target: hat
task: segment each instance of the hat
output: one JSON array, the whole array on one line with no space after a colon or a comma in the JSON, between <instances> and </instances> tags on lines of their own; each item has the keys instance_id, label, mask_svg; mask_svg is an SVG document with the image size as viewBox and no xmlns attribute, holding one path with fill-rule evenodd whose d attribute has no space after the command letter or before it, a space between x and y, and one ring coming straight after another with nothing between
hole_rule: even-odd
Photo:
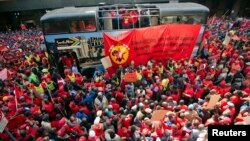
<instances>
[{"instance_id":1,"label":"hat","mask_svg":"<svg viewBox=\"0 0 250 141\"><path fill-rule=\"evenodd\" d=\"M193 110L194 108L193 104L190 104L188 107L189 110Z\"/></svg>"},{"instance_id":2,"label":"hat","mask_svg":"<svg viewBox=\"0 0 250 141\"><path fill-rule=\"evenodd\" d=\"M98 96L102 96L103 95L102 92L98 92Z\"/></svg>"},{"instance_id":3,"label":"hat","mask_svg":"<svg viewBox=\"0 0 250 141\"><path fill-rule=\"evenodd\" d=\"M94 124L99 124L101 119L100 117L96 117L94 121Z\"/></svg>"},{"instance_id":4,"label":"hat","mask_svg":"<svg viewBox=\"0 0 250 141\"><path fill-rule=\"evenodd\" d=\"M86 138L83 136L82 135L79 139L79 141L86 141Z\"/></svg>"},{"instance_id":5,"label":"hat","mask_svg":"<svg viewBox=\"0 0 250 141\"><path fill-rule=\"evenodd\" d=\"M20 100L24 100L26 98L24 96L20 96L19 98Z\"/></svg>"},{"instance_id":6,"label":"hat","mask_svg":"<svg viewBox=\"0 0 250 141\"><path fill-rule=\"evenodd\" d=\"M204 103L204 100L200 98L198 99L198 103Z\"/></svg>"},{"instance_id":7,"label":"hat","mask_svg":"<svg viewBox=\"0 0 250 141\"><path fill-rule=\"evenodd\" d=\"M210 93L214 93L213 94L217 92L215 91L217 90L214 89L210 90Z\"/></svg>"},{"instance_id":8,"label":"hat","mask_svg":"<svg viewBox=\"0 0 250 141\"><path fill-rule=\"evenodd\" d=\"M111 88L112 85L111 84L107 84L106 86L107 88Z\"/></svg>"},{"instance_id":9,"label":"hat","mask_svg":"<svg viewBox=\"0 0 250 141\"><path fill-rule=\"evenodd\" d=\"M150 113L152 112L152 109L148 108L147 109L146 107L145 112L149 114Z\"/></svg>"},{"instance_id":10,"label":"hat","mask_svg":"<svg viewBox=\"0 0 250 141\"><path fill-rule=\"evenodd\" d=\"M244 59L244 58L241 54L239 57L240 59Z\"/></svg>"},{"instance_id":11,"label":"hat","mask_svg":"<svg viewBox=\"0 0 250 141\"><path fill-rule=\"evenodd\" d=\"M103 91L103 87L98 87L98 91L101 92Z\"/></svg>"},{"instance_id":12,"label":"hat","mask_svg":"<svg viewBox=\"0 0 250 141\"><path fill-rule=\"evenodd\" d=\"M42 72L44 73L48 73L48 69L43 69Z\"/></svg>"},{"instance_id":13,"label":"hat","mask_svg":"<svg viewBox=\"0 0 250 141\"><path fill-rule=\"evenodd\" d=\"M180 103L184 103L184 100L182 99L178 102Z\"/></svg>"},{"instance_id":14,"label":"hat","mask_svg":"<svg viewBox=\"0 0 250 141\"><path fill-rule=\"evenodd\" d=\"M170 116L175 115L173 114L175 113L170 111L165 114L168 116Z\"/></svg>"},{"instance_id":15,"label":"hat","mask_svg":"<svg viewBox=\"0 0 250 141\"><path fill-rule=\"evenodd\" d=\"M135 111L137 110L137 105L134 105L134 106L130 108Z\"/></svg>"},{"instance_id":16,"label":"hat","mask_svg":"<svg viewBox=\"0 0 250 141\"><path fill-rule=\"evenodd\" d=\"M89 137L93 138L93 136L94 138L96 134L95 133L93 130L90 130L89 133Z\"/></svg>"},{"instance_id":17,"label":"hat","mask_svg":"<svg viewBox=\"0 0 250 141\"><path fill-rule=\"evenodd\" d=\"M229 102L227 103L229 107L234 107L234 104L231 102Z\"/></svg>"},{"instance_id":18,"label":"hat","mask_svg":"<svg viewBox=\"0 0 250 141\"><path fill-rule=\"evenodd\" d=\"M112 105L108 105L108 109L112 109L114 107Z\"/></svg>"},{"instance_id":19,"label":"hat","mask_svg":"<svg viewBox=\"0 0 250 141\"><path fill-rule=\"evenodd\" d=\"M141 108L145 106L144 105L143 103L139 103L139 107Z\"/></svg>"},{"instance_id":20,"label":"hat","mask_svg":"<svg viewBox=\"0 0 250 141\"><path fill-rule=\"evenodd\" d=\"M167 102L163 101L165 102L162 102L162 105L167 105Z\"/></svg>"},{"instance_id":21,"label":"hat","mask_svg":"<svg viewBox=\"0 0 250 141\"><path fill-rule=\"evenodd\" d=\"M97 114L96 114L99 118L102 114L102 111L101 110L97 111Z\"/></svg>"}]
</instances>

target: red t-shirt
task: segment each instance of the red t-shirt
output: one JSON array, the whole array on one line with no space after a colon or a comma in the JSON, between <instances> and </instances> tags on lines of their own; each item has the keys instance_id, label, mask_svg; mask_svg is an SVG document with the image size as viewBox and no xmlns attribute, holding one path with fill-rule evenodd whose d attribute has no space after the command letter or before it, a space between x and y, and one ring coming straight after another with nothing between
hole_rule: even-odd
<instances>
[{"instance_id":1,"label":"red t-shirt","mask_svg":"<svg viewBox=\"0 0 250 141\"><path fill-rule=\"evenodd\" d=\"M118 104L121 104L122 100L124 97L123 93L118 91L115 91L114 93L114 97L115 97Z\"/></svg>"},{"instance_id":2,"label":"red t-shirt","mask_svg":"<svg viewBox=\"0 0 250 141\"><path fill-rule=\"evenodd\" d=\"M128 115L130 116L127 116L123 119L121 125L122 123L122 127L124 127L128 128L131 124L132 116Z\"/></svg>"},{"instance_id":3,"label":"red t-shirt","mask_svg":"<svg viewBox=\"0 0 250 141\"><path fill-rule=\"evenodd\" d=\"M178 105L180 106L180 110L186 110L184 111L188 110L188 109L187 105L186 105L182 104L184 105Z\"/></svg>"},{"instance_id":4,"label":"red t-shirt","mask_svg":"<svg viewBox=\"0 0 250 141\"><path fill-rule=\"evenodd\" d=\"M117 132L120 137L123 138L121 137L129 138L130 137L130 133L129 133L128 129L123 127L124 128L120 128L116 129L119 131Z\"/></svg>"},{"instance_id":5,"label":"red t-shirt","mask_svg":"<svg viewBox=\"0 0 250 141\"><path fill-rule=\"evenodd\" d=\"M120 108L119 104L115 103L116 102L111 102L110 104L113 108L114 111L118 112Z\"/></svg>"},{"instance_id":6,"label":"red t-shirt","mask_svg":"<svg viewBox=\"0 0 250 141\"><path fill-rule=\"evenodd\" d=\"M93 129L95 132L97 137L102 137L104 134L104 132L101 126L103 125L99 124L95 124L97 125L93 125Z\"/></svg>"}]
</instances>

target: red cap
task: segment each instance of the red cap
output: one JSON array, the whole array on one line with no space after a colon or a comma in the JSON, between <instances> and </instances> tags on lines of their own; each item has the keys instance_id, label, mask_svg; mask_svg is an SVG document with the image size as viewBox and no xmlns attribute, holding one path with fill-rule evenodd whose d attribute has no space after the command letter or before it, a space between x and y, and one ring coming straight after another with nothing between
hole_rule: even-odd
<instances>
[{"instance_id":1,"label":"red cap","mask_svg":"<svg viewBox=\"0 0 250 141\"><path fill-rule=\"evenodd\" d=\"M79 139L79 141L86 141L86 138L83 136L82 135Z\"/></svg>"}]
</instances>

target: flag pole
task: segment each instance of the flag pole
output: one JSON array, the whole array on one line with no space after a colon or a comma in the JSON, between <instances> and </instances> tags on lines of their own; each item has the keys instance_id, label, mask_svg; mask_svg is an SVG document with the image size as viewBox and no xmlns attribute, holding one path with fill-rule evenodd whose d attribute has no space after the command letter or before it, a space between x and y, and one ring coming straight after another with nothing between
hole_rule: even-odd
<instances>
[{"instance_id":1,"label":"flag pole","mask_svg":"<svg viewBox=\"0 0 250 141\"><path fill-rule=\"evenodd\" d=\"M5 127L4 132L6 132L12 141L18 141L16 139L11 133L8 129L9 128Z\"/></svg>"},{"instance_id":2,"label":"flag pole","mask_svg":"<svg viewBox=\"0 0 250 141\"><path fill-rule=\"evenodd\" d=\"M46 85L46 88L48 92L50 97L53 104L55 104L55 103L52 96L51 92ZM66 117L65 112L64 114L60 108L58 108L58 109L63 116Z\"/></svg>"},{"instance_id":3,"label":"flag pole","mask_svg":"<svg viewBox=\"0 0 250 141\"><path fill-rule=\"evenodd\" d=\"M17 100L16 89L16 85L14 83L14 94L15 98L16 110L15 112L17 112L18 106Z\"/></svg>"}]
</instances>

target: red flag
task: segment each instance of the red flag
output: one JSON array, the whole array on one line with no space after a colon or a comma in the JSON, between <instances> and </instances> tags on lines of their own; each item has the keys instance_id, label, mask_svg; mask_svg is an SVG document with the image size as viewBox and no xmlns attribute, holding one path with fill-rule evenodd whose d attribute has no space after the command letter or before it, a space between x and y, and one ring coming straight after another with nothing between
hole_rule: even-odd
<instances>
[{"instance_id":1,"label":"red flag","mask_svg":"<svg viewBox=\"0 0 250 141\"><path fill-rule=\"evenodd\" d=\"M134 29L123 34L117 37L116 38L104 33L104 41L105 55L111 58L112 65L116 68L120 65L126 66L133 60L136 66L140 64L145 64L151 58L159 62L165 63L169 59L171 58L175 60L179 60L183 58L190 58L197 40L201 26L201 25L172 24L171 24L167 25L163 25L151 27L146 28Z\"/></svg>"}]
</instances>

